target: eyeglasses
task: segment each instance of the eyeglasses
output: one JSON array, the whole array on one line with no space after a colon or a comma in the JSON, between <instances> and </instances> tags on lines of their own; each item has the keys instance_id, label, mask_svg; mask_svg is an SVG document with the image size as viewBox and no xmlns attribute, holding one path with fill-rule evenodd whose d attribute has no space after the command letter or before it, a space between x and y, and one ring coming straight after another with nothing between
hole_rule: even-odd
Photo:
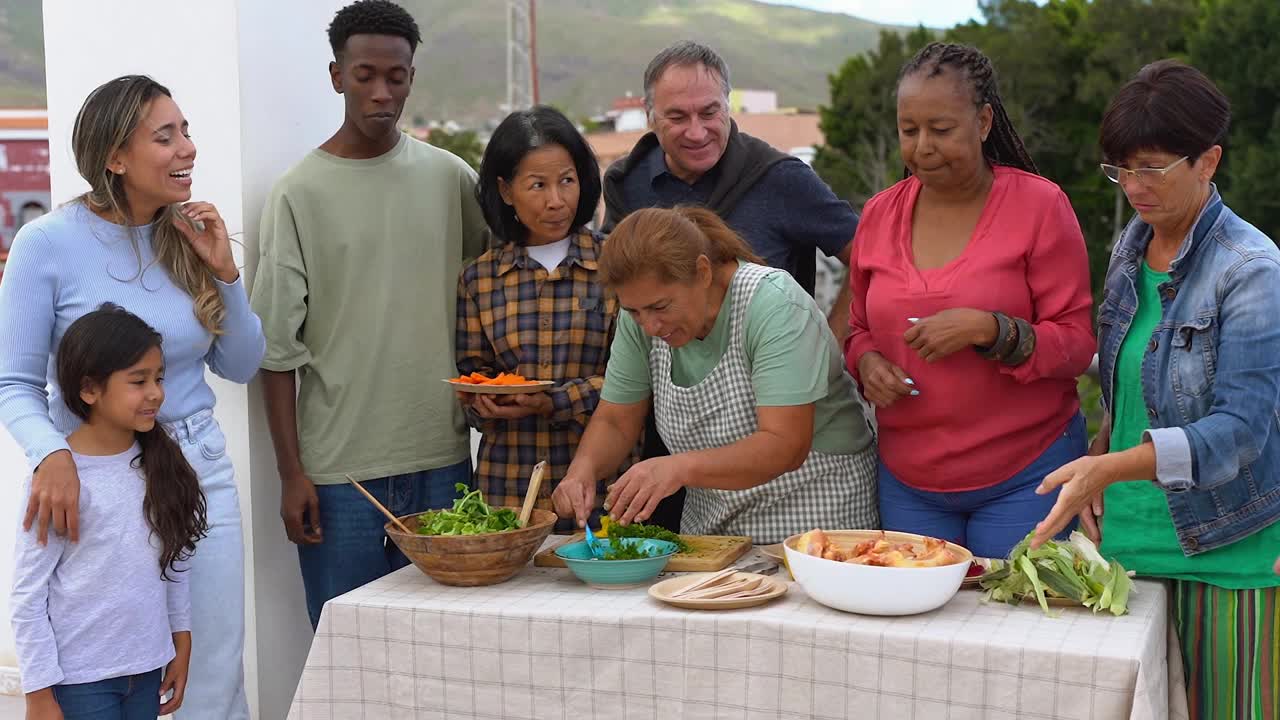
<instances>
[{"instance_id":1,"label":"eyeglasses","mask_svg":"<svg viewBox=\"0 0 1280 720\"><path fill-rule=\"evenodd\" d=\"M1136 177L1140 184L1146 187L1153 187L1163 184L1168 173L1183 162L1188 160L1190 156L1184 156L1164 168L1141 168L1134 170L1108 164L1101 164L1100 166L1105 176L1114 183L1120 184L1122 178L1129 174Z\"/></svg>"}]
</instances>

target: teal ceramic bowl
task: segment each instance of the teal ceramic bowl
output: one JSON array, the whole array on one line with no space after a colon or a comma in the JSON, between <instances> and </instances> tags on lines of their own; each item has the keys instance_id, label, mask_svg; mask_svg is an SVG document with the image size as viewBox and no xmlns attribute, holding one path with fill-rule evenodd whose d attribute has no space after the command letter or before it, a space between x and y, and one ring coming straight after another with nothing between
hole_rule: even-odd
<instances>
[{"instance_id":1,"label":"teal ceramic bowl","mask_svg":"<svg viewBox=\"0 0 1280 720\"><path fill-rule=\"evenodd\" d=\"M585 541L563 545L555 550L555 555L561 558L575 575L589 586L607 589L616 589L643 585L657 577L678 549L674 543L654 539L626 538L619 541L631 545L637 545L655 555L653 557L631 560L601 560L593 557ZM610 548L613 541L609 539L598 539L597 544L602 551Z\"/></svg>"}]
</instances>

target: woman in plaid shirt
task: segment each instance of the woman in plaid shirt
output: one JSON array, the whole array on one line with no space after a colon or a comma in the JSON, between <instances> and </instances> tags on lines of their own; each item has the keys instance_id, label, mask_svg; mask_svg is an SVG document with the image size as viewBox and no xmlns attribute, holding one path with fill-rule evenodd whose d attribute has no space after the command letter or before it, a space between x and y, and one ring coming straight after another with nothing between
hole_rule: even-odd
<instances>
[{"instance_id":1,"label":"woman in plaid shirt","mask_svg":"<svg viewBox=\"0 0 1280 720\"><path fill-rule=\"evenodd\" d=\"M616 300L606 295L597 279L602 236L584 228L597 206L601 191L599 166L586 141L567 118L553 108L540 106L509 115L494 132L483 157L476 194L492 233L502 242L462 270L457 291L456 363L460 373L517 373L531 379L555 381L547 392L499 396L460 394L471 425L482 433L475 479L492 505L520 505L532 470L538 461L548 461L546 481L541 487L538 507L551 508L550 495L569 466L590 417L598 403L617 313Z\"/></svg>"}]
</instances>

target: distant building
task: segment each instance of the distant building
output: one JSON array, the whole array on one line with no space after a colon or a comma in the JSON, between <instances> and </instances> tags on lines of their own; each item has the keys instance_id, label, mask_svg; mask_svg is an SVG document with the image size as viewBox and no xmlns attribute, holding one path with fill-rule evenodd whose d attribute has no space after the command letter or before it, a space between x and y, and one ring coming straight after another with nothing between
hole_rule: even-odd
<instances>
[{"instance_id":1,"label":"distant building","mask_svg":"<svg viewBox=\"0 0 1280 720\"><path fill-rule=\"evenodd\" d=\"M773 113L778 111L777 98L776 92L769 90L733 89L730 93L729 103L732 112L736 114L741 113Z\"/></svg>"},{"instance_id":2,"label":"distant building","mask_svg":"<svg viewBox=\"0 0 1280 720\"><path fill-rule=\"evenodd\" d=\"M49 166L48 123L47 110L0 109L0 275L15 234L22 225L48 212L51 207Z\"/></svg>"},{"instance_id":3,"label":"distant building","mask_svg":"<svg viewBox=\"0 0 1280 720\"><path fill-rule=\"evenodd\" d=\"M611 126L617 132L643 131L647 128L648 122L643 97L633 96L629 91L624 97L615 99L610 110L605 113L602 119L603 124Z\"/></svg>"},{"instance_id":4,"label":"distant building","mask_svg":"<svg viewBox=\"0 0 1280 720\"><path fill-rule=\"evenodd\" d=\"M591 119L602 127L620 133L648 130L648 119L643 97L634 95L629 91L622 97L616 98L612 103L610 109ZM734 89L730 91L729 101L731 112L738 114L779 113L776 92L768 90Z\"/></svg>"}]
</instances>

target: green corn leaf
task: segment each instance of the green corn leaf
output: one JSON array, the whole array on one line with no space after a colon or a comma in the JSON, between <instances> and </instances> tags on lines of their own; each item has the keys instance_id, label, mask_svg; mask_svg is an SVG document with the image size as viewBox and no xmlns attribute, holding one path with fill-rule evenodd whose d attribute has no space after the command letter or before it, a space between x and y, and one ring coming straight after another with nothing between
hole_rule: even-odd
<instances>
[{"instance_id":1,"label":"green corn leaf","mask_svg":"<svg viewBox=\"0 0 1280 720\"><path fill-rule=\"evenodd\" d=\"M1041 582L1035 564L1025 555L1018 559L1018 567L1030 581L1034 589L1035 595L1042 609L1046 614L1050 614L1044 591L1044 587Z\"/></svg>"},{"instance_id":2,"label":"green corn leaf","mask_svg":"<svg viewBox=\"0 0 1280 720\"><path fill-rule=\"evenodd\" d=\"M1057 595L1071 600L1078 603L1082 602L1084 598L1083 591L1067 577L1054 568L1046 567L1037 568L1038 576L1047 589L1051 590Z\"/></svg>"},{"instance_id":3,"label":"green corn leaf","mask_svg":"<svg viewBox=\"0 0 1280 720\"><path fill-rule=\"evenodd\" d=\"M1128 610L1127 605L1132 588L1132 582L1124 568L1117 562L1112 562L1111 564L1115 579L1113 587L1111 603L1109 607L1114 616L1124 615Z\"/></svg>"}]
</instances>

